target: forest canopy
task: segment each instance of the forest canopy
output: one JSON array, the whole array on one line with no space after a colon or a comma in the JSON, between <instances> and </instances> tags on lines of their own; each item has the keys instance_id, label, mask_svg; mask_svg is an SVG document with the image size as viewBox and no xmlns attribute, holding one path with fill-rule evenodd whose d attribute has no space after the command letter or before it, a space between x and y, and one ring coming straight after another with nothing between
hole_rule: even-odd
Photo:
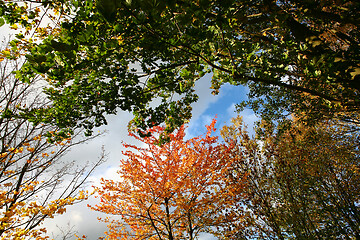
<instances>
[{"instance_id":1,"label":"forest canopy","mask_svg":"<svg viewBox=\"0 0 360 240\"><path fill-rule=\"evenodd\" d=\"M0 235L2 239L26 237L46 239L46 228L39 228L44 220L65 212L67 206L84 200L89 196L82 187L91 172L102 162L104 155L91 166L76 168L62 161L64 151L80 142L73 138L79 133L91 135L94 128L107 124L107 116L122 111L133 112L134 118L129 124L129 134L148 147L125 144L126 149L118 172L121 180L105 179L95 188L101 202L93 206L93 210L122 217L121 221L108 218L103 220L109 224L108 237L173 239L182 237L192 239L205 232L223 239L360 239L359 184L359 136L360 46L359 42L360 2L350 0L141 0L26 0L22 1L0 0L0 26L5 26L16 32L10 41L6 41L0 51L0 124L1 132L0 173L1 197ZM210 134L215 130L213 121L205 135L186 140L184 124L191 119L193 103L198 100L194 84L204 76L211 81L212 94L217 95L225 85L244 86L248 89L248 100L237 104L237 112L248 106L261 118L254 137L248 133L241 117L234 118L231 124L222 129L223 142ZM54 172L58 164L64 167ZM60 185L65 187L61 193Z\"/></svg>"},{"instance_id":2,"label":"forest canopy","mask_svg":"<svg viewBox=\"0 0 360 240\"><path fill-rule=\"evenodd\" d=\"M353 119L352 115L359 107L360 70L359 43L359 3L355 1L320 0L316 1L231 0L221 1L156 1L140 0L126 1L118 0L76 1L42 1L38 3L45 9L53 9L61 20L55 31L42 33L40 42L31 42L31 51L26 56L27 62L19 72L18 77L25 82L35 74L41 74L49 82L44 90L53 103L51 109L25 109L22 116L37 122L51 122L62 128L73 126L83 126L91 132L92 127L106 124L105 114L114 114L119 110L134 112L133 125L143 130L165 122L170 132L191 118L191 104L198 99L194 91L194 83L206 73L212 73L212 91L216 95L224 84L243 85L250 89L249 102L239 103L239 108L247 106L263 117L269 119L280 119L293 112L309 122L320 118ZM2 21L27 27L36 20L36 14L28 9L18 10L18 3L10 1L1 1ZM18 35L18 41L24 41L26 35ZM180 100L172 100L175 95L181 95ZM154 107L154 99L161 99Z\"/></svg>"}]
</instances>

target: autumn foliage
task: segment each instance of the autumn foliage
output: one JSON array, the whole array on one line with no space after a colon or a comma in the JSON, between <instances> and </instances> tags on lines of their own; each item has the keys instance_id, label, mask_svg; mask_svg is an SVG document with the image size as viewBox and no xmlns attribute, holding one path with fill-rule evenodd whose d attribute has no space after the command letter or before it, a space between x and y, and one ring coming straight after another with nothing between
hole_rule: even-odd
<instances>
[{"instance_id":1,"label":"autumn foliage","mask_svg":"<svg viewBox=\"0 0 360 240\"><path fill-rule=\"evenodd\" d=\"M228 157L233 158L234 174L248 173L244 197L238 204L245 206L249 214L247 214L241 209L237 212L245 217L242 221L229 223L222 234L231 236L235 239L359 239L360 213L359 203L360 199L359 190L360 179L359 150L356 134L344 134L341 127L333 122L318 123L315 127L302 124L296 120L291 120L286 128L266 123L257 128L262 140L251 137L244 126L241 116L232 120L232 124L222 129L222 135L227 143L235 144L236 146ZM232 183L236 184L238 179L233 179Z\"/></svg>"},{"instance_id":2,"label":"autumn foliage","mask_svg":"<svg viewBox=\"0 0 360 240\"><path fill-rule=\"evenodd\" d=\"M0 239L23 239L27 237L34 239L47 239L45 228L39 228L40 224L47 218L52 218L57 214L63 214L66 210L66 206L71 205L87 197L85 193L77 189L76 183L73 190L68 192L61 189L64 175L65 176L70 174L64 168L60 170L51 172L53 160L55 162L67 147L51 147L46 141L42 140L41 136L37 136L20 144L18 148L11 147L1 152L0 157ZM64 144L62 141L58 144Z\"/></svg>"},{"instance_id":3,"label":"autumn foliage","mask_svg":"<svg viewBox=\"0 0 360 240\"><path fill-rule=\"evenodd\" d=\"M100 187L95 187L101 202L92 209L110 214L120 216L121 220L107 218L102 220L109 223L107 235L108 239L194 239L199 233L211 231L211 227L219 225L225 222L232 222L231 214L224 214L227 209L236 202L236 197L240 196L243 188L243 179L246 175L239 177L237 186L229 188L225 177L232 163L225 157L233 147L216 143L218 138L210 135L214 130L214 120L208 128L206 135L185 140L185 130L184 126L170 136L170 142L159 145L158 137L165 129L157 126L150 129L151 137L140 138L131 133L129 134L143 143L143 147L125 144L129 150L124 153L125 158L120 161L119 179L102 179Z\"/></svg>"},{"instance_id":4,"label":"autumn foliage","mask_svg":"<svg viewBox=\"0 0 360 240\"><path fill-rule=\"evenodd\" d=\"M16 71L23 64L22 59L14 55L12 59L6 57L0 61L0 239L4 240L33 239L47 239L47 229L41 226L45 219L52 218L56 215L64 213L67 206L86 199L87 195L82 186L89 175L100 162L90 166L80 167L74 166L74 162L65 161L61 158L69 148L86 140L79 137L75 142L69 135L59 136L60 129L49 124L35 124L27 120L16 118L21 109L47 107L49 103L48 99L40 92L38 87L43 79L38 74L31 79L31 84L21 82L16 75ZM48 137L55 139L57 135L57 139L52 143ZM77 136L81 129L73 131ZM6 50L11 43L4 46Z\"/></svg>"},{"instance_id":5,"label":"autumn foliage","mask_svg":"<svg viewBox=\"0 0 360 240\"><path fill-rule=\"evenodd\" d=\"M359 152L356 142L356 136L343 134L342 127L333 122L323 122L313 126L303 125L295 119L289 120L287 125L276 126L264 121L258 128L256 137L249 135L241 117L233 118L231 125L224 127L221 132L225 142L221 144L216 137L211 136L215 121L210 125L205 136L185 140L184 126L171 135L169 142L160 145L159 136L164 132L160 126L150 129L151 137L143 138L130 134L143 143L143 147L125 144L129 150L124 152L125 158L120 161L119 178L110 180L102 179L102 185L96 188L101 203L91 208L98 211L119 217L115 218L108 217L102 220L108 223L109 229L106 233L108 239L194 239L201 233L210 233L220 239L330 239L345 238L354 239L359 237L359 193L358 188L360 180L358 156Z\"/></svg>"}]
</instances>

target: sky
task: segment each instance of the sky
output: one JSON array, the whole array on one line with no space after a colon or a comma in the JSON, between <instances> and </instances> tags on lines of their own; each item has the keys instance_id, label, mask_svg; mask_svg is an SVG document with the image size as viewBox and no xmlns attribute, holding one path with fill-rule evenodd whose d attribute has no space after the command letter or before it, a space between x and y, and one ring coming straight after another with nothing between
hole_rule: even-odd
<instances>
[{"instance_id":1,"label":"sky","mask_svg":"<svg viewBox=\"0 0 360 240\"><path fill-rule=\"evenodd\" d=\"M116 115L108 116L108 125L101 128L100 131L107 131L104 135L95 139L89 143L74 147L66 157L70 160L75 160L79 162L96 161L101 154L102 145L107 153L107 161L96 170L90 179L92 185L99 185L100 178L116 179L119 166L119 161L122 157L121 151L125 149L122 146L122 142L137 144L134 140L127 135L127 124L132 118L131 114L124 112L120 112ZM189 138L204 134L206 131L205 125L210 124L213 118L217 116L217 122L216 127L218 131L227 123L230 123L230 119L236 116L235 108L235 104L246 99L247 89L241 86L234 86L226 85L221 88L219 95L214 96L211 94L210 81L211 76L208 75L198 81L195 87L196 92L199 96L199 100L192 105L193 109L193 116L188 125L186 132L186 137ZM95 205L98 200L92 197L86 201L67 208L67 213L48 220L44 223L50 235L56 237L61 231L66 231L70 228L80 236L86 235L88 240L95 240L102 236L106 228L105 224L98 221L96 217L103 217L107 215L90 210L87 205ZM246 108L241 114L250 131L253 125L257 119L253 112ZM202 235L199 239L204 240L214 239L211 235ZM92 190L90 185L88 190Z\"/></svg>"}]
</instances>

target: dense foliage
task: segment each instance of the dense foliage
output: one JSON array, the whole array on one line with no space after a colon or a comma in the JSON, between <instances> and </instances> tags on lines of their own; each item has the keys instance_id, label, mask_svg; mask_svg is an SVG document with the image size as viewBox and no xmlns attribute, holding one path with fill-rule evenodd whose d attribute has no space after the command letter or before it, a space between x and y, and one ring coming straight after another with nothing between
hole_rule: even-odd
<instances>
[{"instance_id":1,"label":"dense foliage","mask_svg":"<svg viewBox=\"0 0 360 240\"><path fill-rule=\"evenodd\" d=\"M223 235L235 236L235 239L356 239L360 237L360 210L359 206L360 200L359 190L360 178L359 148L355 137L351 135L344 135L339 126L327 123L320 124L312 127L305 126L296 121L291 121L291 127L284 132L277 132L275 128L265 124L261 127L263 131L263 141L258 141L250 137L243 124L241 117L233 118L232 125L222 128L222 135L227 143L237 145L230 157L238 160L233 161L233 172L229 176L232 182L237 184L238 180L237 176L245 173L249 174L246 183L241 203L251 214L246 214L240 208L238 212L240 221L235 224L231 223L224 227Z\"/></svg>"},{"instance_id":2,"label":"dense foliage","mask_svg":"<svg viewBox=\"0 0 360 240\"><path fill-rule=\"evenodd\" d=\"M210 233L220 239L359 239L360 214L359 175L359 152L358 145L352 135L343 135L342 128L329 122L307 127L296 120L289 120L289 129L277 129L270 123L264 123L258 128L262 130L261 141L249 135L240 116L233 119L231 125L224 127L221 132L226 143L219 143L217 138L210 136L213 126L209 127L206 136L184 140L184 127L180 128L176 133L171 134L170 141L160 146L158 137L165 128L152 127L152 136L147 138L135 137L144 143L144 147L125 145L128 149L124 154L126 158L121 160L118 179L103 179L101 187L96 187L101 202L92 209L122 218L107 217L103 220L109 223L109 229L106 233L108 238L133 239L194 239L200 233Z\"/></svg>"},{"instance_id":3,"label":"dense foliage","mask_svg":"<svg viewBox=\"0 0 360 240\"><path fill-rule=\"evenodd\" d=\"M144 129L166 121L168 130L172 130L191 117L190 104L198 99L193 92L194 82L208 72L212 72L212 86L215 94L224 83L247 85L250 89L248 105L268 119L278 118L289 113L301 113L305 120L317 119L326 117L348 119L359 109L358 93L359 89L359 1L318 0L314 1L276 0L177 1L119 0L67 1L42 1L41 5L55 10L63 17L59 33L50 35L34 47L27 56L28 64L24 66L19 77L25 82L34 73L43 74L50 82L45 91L54 103L52 108L24 114L35 121L52 122L61 127L81 125L89 129L106 123L105 114L114 113L119 109L133 112L135 116L133 124ZM23 20L8 18L15 15L9 9L10 3L4 1L2 11L9 22ZM178 93L183 97L179 101L172 100ZM163 99L156 104L152 101L157 98Z\"/></svg>"},{"instance_id":4,"label":"dense foliage","mask_svg":"<svg viewBox=\"0 0 360 240\"><path fill-rule=\"evenodd\" d=\"M146 0L72 0L12 1L0 1L0 25L8 24L12 30L18 30L14 40L0 52L0 60L3 71L1 78L1 137L0 174L2 214L0 221L0 235L5 236L40 236L36 228L44 218L64 211L64 206L75 202L80 172L74 172L74 192L57 197L52 204L45 200L40 204L34 200L36 192L43 192L47 201L58 183L68 172L62 171L47 182L40 182L41 176L62 153L62 142L68 140L74 129L85 128L90 135L93 128L105 124L107 114L115 114L119 110L132 112L135 116L129 127L138 128L139 140L149 145L149 149L126 146L142 153L126 152L119 172L123 181L103 180L103 188L98 188L102 202L94 209L104 212L121 215L125 222L111 222L108 237L176 238L182 236L193 238L200 232L211 232L221 238L252 239L311 239L360 238L358 138L359 129L360 53L359 42L360 2L351 0L187 0L168 1ZM216 139L209 135L184 141L184 127L167 136L167 142L162 142L163 135L174 131L191 117L191 104L197 100L193 84L207 73L211 73L213 94L217 94L223 84L244 85L249 88L249 101L238 104L238 109L249 106L265 121L257 129L257 139L249 137L239 118L222 131L226 144L216 144ZM45 134L57 143L61 146L53 145L44 139ZM16 64L9 72L6 65L12 61ZM40 85L42 92L28 93ZM53 148L59 152L51 156L48 150ZM288 126L280 124L270 122L280 119ZM164 127L155 127L164 122Z\"/></svg>"},{"instance_id":5,"label":"dense foliage","mask_svg":"<svg viewBox=\"0 0 360 240\"><path fill-rule=\"evenodd\" d=\"M118 178L114 179L102 179L101 186L96 188L100 202L97 206L93 207L94 210L122 217L120 219L107 218L103 220L109 223L109 229L106 233L108 239L197 239L200 233L211 231L212 227L233 221L232 215L223 214L238 202L237 197L242 196L243 180L239 178L237 184L230 187L226 184L228 171L232 161L226 158L232 148L216 143L218 138L210 135L214 130L214 120L205 136L196 137L185 141L184 126L170 136L169 142L159 146L159 137L165 128L155 127L151 128L152 136L147 138L135 137L143 143L145 147L140 147L124 144L128 149L124 154L125 158L121 162Z\"/></svg>"}]
</instances>

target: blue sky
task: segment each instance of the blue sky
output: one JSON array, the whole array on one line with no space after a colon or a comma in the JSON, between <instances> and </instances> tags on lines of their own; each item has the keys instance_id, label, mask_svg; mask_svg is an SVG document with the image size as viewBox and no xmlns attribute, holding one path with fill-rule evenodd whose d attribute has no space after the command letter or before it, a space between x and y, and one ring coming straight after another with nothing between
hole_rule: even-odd
<instances>
[{"instance_id":1,"label":"blue sky","mask_svg":"<svg viewBox=\"0 0 360 240\"><path fill-rule=\"evenodd\" d=\"M190 122L187 132L189 138L203 134L205 131L205 126L211 123L212 119L216 116L217 122L216 127L218 131L226 124L230 124L230 119L238 114L235 105L243 101L247 100L248 89L243 86L235 86L228 84L222 86L218 95L214 96L211 94L210 83L210 76L207 76L196 88L199 92L199 101L206 101L206 104L195 103L193 107L193 117ZM246 109L239 114L243 116L244 121L249 127L250 133L254 123L257 119L251 109ZM200 107L196 106L200 104ZM201 92L198 90L201 89Z\"/></svg>"}]
</instances>

